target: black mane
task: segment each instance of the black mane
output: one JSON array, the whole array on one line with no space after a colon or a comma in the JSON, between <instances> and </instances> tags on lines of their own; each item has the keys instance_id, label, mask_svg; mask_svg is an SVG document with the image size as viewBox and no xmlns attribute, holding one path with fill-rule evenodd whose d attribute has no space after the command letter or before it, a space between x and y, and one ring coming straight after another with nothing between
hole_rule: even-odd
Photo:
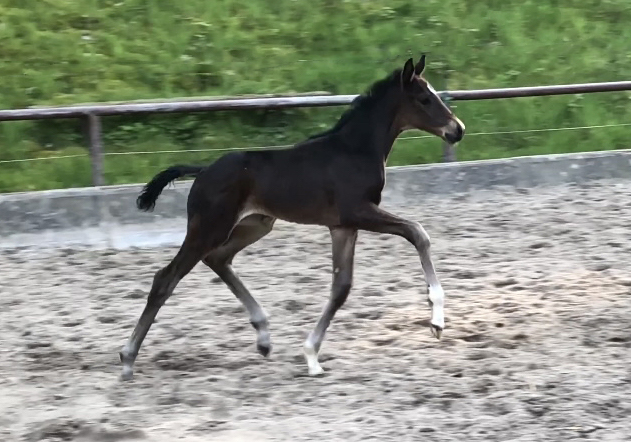
<instances>
[{"instance_id":1,"label":"black mane","mask_svg":"<svg viewBox=\"0 0 631 442\"><path fill-rule=\"evenodd\" d=\"M384 78L375 82L368 88L366 92L356 97L352 102L349 109L343 113L334 126L320 133L311 136L307 138L309 140L322 137L336 132L342 128L350 119L354 115L368 108L381 99L392 85L395 82L400 81L402 69L396 69Z\"/></svg>"}]
</instances>

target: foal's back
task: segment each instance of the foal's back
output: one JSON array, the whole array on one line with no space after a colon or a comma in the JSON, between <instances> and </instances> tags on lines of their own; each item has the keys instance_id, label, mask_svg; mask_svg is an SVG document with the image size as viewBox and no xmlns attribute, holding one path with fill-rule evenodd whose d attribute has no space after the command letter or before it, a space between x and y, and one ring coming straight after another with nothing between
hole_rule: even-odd
<instances>
[{"instance_id":1,"label":"foal's back","mask_svg":"<svg viewBox=\"0 0 631 442\"><path fill-rule=\"evenodd\" d=\"M193 185L189 197L189 207L199 209L205 204L207 210L224 210L264 214L291 222L329 225L338 223L336 204L336 198L339 193L339 182L344 179L345 169L351 168L355 159L341 148L335 137L328 136L321 138L308 140L289 149L257 151L231 152L218 159L200 174Z\"/></svg>"}]
</instances>

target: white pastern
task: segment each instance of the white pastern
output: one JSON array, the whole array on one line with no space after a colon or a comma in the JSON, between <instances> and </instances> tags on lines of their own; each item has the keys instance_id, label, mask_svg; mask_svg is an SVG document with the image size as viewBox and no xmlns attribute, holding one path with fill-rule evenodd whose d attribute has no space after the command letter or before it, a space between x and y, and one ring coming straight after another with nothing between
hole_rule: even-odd
<instances>
[{"instance_id":1,"label":"white pastern","mask_svg":"<svg viewBox=\"0 0 631 442\"><path fill-rule=\"evenodd\" d=\"M443 289L439 284L435 286L430 286L429 289L428 299L429 299L432 305L432 314L431 323L435 326L441 329L445 329L444 310L444 303L445 297Z\"/></svg>"},{"instance_id":2,"label":"white pastern","mask_svg":"<svg viewBox=\"0 0 631 442\"><path fill-rule=\"evenodd\" d=\"M307 339L304 344L303 348L306 360L308 367L308 371L310 376L317 376L325 372L324 371L318 361L318 356L311 341Z\"/></svg>"}]
</instances>

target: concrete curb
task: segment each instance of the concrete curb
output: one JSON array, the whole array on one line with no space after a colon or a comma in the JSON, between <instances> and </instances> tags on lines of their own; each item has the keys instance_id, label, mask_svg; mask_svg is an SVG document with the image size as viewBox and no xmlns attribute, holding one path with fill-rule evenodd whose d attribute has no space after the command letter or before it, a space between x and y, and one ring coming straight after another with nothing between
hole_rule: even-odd
<instances>
[{"instance_id":1,"label":"concrete curb","mask_svg":"<svg viewBox=\"0 0 631 442\"><path fill-rule=\"evenodd\" d=\"M135 200L143 184L0 194L0 248L28 247L32 246L49 247L83 246L101 248L124 248L132 246L151 246L178 245L183 238L185 226L186 200L192 181L177 182L173 187L164 190L153 213L139 212L135 206ZM576 184L605 179L631 179L631 149L573 154L550 155L493 160L395 167L388 168L386 187L383 194L384 204L405 204L428 195L460 193L504 187L528 188L572 183Z\"/></svg>"}]
</instances>

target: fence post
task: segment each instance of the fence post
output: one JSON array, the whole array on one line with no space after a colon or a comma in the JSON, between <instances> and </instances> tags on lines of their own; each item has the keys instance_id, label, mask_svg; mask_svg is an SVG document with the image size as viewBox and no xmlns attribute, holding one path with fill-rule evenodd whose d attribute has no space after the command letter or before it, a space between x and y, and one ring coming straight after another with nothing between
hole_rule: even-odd
<instances>
[{"instance_id":1,"label":"fence post","mask_svg":"<svg viewBox=\"0 0 631 442\"><path fill-rule=\"evenodd\" d=\"M446 142L444 142L443 147L443 162L455 162L456 160L456 150L454 145L450 143Z\"/></svg>"},{"instance_id":2,"label":"fence post","mask_svg":"<svg viewBox=\"0 0 631 442\"><path fill-rule=\"evenodd\" d=\"M452 162L456 161L456 149L454 145L446 141L443 144L443 162ZM439 94L441 99L448 107L451 100L452 100L448 92L444 92Z\"/></svg>"},{"instance_id":3,"label":"fence post","mask_svg":"<svg viewBox=\"0 0 631 442\"><path fill-rule=\"evenodd\" d=\"M102 134L101 121L99 116L92 113L88 113L87 117L89 137L89 145L91 164L93 186L101 186L104 184L103 175L103 160L102 141L101 132Z\"/></svg>"}]
</instances>

